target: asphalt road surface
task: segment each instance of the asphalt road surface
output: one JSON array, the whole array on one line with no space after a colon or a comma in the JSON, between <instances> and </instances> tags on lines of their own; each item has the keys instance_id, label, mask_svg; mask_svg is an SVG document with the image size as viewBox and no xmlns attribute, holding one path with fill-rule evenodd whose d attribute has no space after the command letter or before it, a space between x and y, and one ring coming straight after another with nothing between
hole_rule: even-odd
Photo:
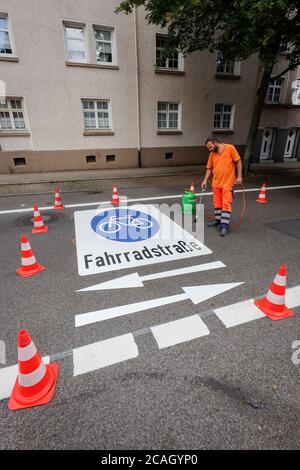
<instances>
[{"instance_id":1,"label":"asphalt road surface","mask_svg":"<svg viewBox=\"0 0 300 470\"><path fill-rule=\"evenodd\" d=\"M0 272L2 361L0 369L0 449L299 449L300 435L299 375L300 369L300 241L299 230L300 208L300 180L297 173L268 176L268 186L295 186L291 188L267 190L268 205L255 203L262 181L259 177L246 182L246 201L246 213L242 224L222 239L215 228L205 228L204 245L211 251L191 258L183 254L154 264L142 264L128 268L127 260L122 259L121 268L84 276L78 274L74 212L103 210L111 197L111 185L96 192L84 183L71 192L62 192L63 204L76 206L53 212L53 194L43 187L27 189L14 196L0 197L0 214L1 268ZM17 334L23 327L28 330L40 354L59 364L59 375L54 398L47 405L10 412L7 405L17 362ZM180 204L183 191L192 177L186 175L181 179L174 177L120 183L120 195L130 198L129 206L153 204ZM294 316L273 322L254 307L252 299L265 296L281 264L287 265L287 305L293 307ZM20 265L20 237L26 233L37 260L47 268L37 275L23 280L14 272ZM40 210L50 230L45 234L31 235L33 204L49 208ZM212 287L193 289L195 293L206 292L207 298L195 304L182 288L218 285L221 293L214 292ZM136 273L144 278L144 287L124 287L119 277ZM75 321L84 314L104 310L104 317L79 326ZM76 291L115 279L118 289ZM234 202L233 224L243 208L243 194L238 192ZM90 226L83 223L80 229L88 253L92 250L89 240ZM194 265L221 262L224 267L192 272ZM206 214L212 211L212 197L206 194L203 198ZM93 233L100 252L105 250L106 239ZM131 251L128 242L118 242L121 250ZM190 267L191 272L158 274ZM242 303L225 310L221 308Z\"/></svg>"}]
</instances>

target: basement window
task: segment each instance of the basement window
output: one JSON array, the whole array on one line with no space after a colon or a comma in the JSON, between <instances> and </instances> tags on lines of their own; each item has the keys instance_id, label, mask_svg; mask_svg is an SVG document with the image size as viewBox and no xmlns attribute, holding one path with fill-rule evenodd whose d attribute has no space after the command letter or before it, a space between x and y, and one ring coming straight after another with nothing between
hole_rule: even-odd
<instances>
[{"instance_id":1,"label":"basement window","mask_svg":"<svg viewBox=\"0 0 300 470\"><path fill-rule=\"evenodd\" d=\"M165 158L166 160L171 159L173 159L173 152L168 152L166 153L165 154Z\"/></svg>"},{"instance_id":2,"label":"basement window","mask_svg":"<svg viewBox=\"0 0 300 470\"><path fill-rule=\"evenodd\" d=\"M14 163L15 167L20 166L26 166L26 159L24 158L14 158L13 161L14 159Z\"/></svg>"},{"instance_id":3,"label":"basement window","mask_svg":"<svg viewBox=\"0 0 300 470\"><path fill-rule=\"evenodd\" d=\"M116 160L116 156L114 155L106 155L106 162L115 162Z\"/></svg>"},{"instance_id":4,"label":"basement window","mask_svg":"<svg viewBox=\"0 0 300 470\"><path fill-rule=\"evenodd\" d=\"M96 156L92 155L88 155L87 157L86 155L86 162L87 164L96 163Z\"/></svg>"}]
</instances>

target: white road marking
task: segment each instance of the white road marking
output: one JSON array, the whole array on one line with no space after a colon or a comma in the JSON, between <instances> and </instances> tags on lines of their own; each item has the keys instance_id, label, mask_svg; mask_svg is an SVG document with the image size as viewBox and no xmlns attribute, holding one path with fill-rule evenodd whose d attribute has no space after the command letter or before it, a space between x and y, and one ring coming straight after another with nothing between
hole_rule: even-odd
<instances>
[{"instance_id":1,"label":"white road marking","mask_svg":"<svg viewBox=\"0 0 300 470\"><path fill-rule=\"evenodd\" d=\"M80 375L95 370L102 368L137 357L138 355L138 349L132 334L128 334L119 336L78 348L73 350L74 376Z\"/></svg>"},{"instance_id":2,"label":"white road marking","mask_svg":"<svg viewBox=\"0 0 300 470\"><path fill-rule=\"evenodd\" d=\"M121 216L116 212L115 208L105 207L100 210L75 211L74 215L78 272L83 276L130 268L139 269L141 266L166 262L193 257L204 256L213 252L193 235L182 227L181 212L178 223L169 217L153 205L134 205L122 210ZM146 227L144 231L134 224L131 219L138 221L140 216L140 221L146 221ZM112 233L109 228L112 227Z\"/></svg>"},{"instance_id":3,"label":"white road marking","mask_svg":"<svg viewBox=\"0 0 300 470\"><path fill-rule=\"evenodd\" d=\"M127 202L138 202L160 200L164 200L171 199L182 198L182 194L177 195L161 196L144 198L128 199L127 198ZM76 208L83 207L104 205L111 204L111 201L97 201L99 202L85 203L65 205L65 208ZM0 215L8 214L29 212L33 211L33 207L30 208L6 210L0 211ZM267 187L267 191L282 189L293 189L300 188L300 185L291 185L289 186ZM256 188L241 190L235 190L235 193L248 192L258 192L262 189L261 188ZM53 209L54 202L53 205L49 206L40 207L39 210L49 210ZM210 196L214 193L210 192L207 192L202 194L205 196ZM196 196L201 196L202 193L196 193Z\"/></svg>"},{"instance_id":4,"label":"white road marking","mask_svg":"<svg viewBox=\"0 0 300 470\"><path fill-rule=\"evenodd\" d=\"M12 366L0 369L0 400L11 397L10 396L18 374L18 366L17 364ZM45 356L47 357L43 357L43 361L46 365L50 363L50 356Z\"/></svg>"},{"instance_id":5,"label":"white road marking","mask_svg":"<svg viewBox=\"0 0 300 470\"><path fill-rule=\"evenodd\" d=\"M77 327L86 325L131 314L143 312L146 310L178 302L189 299L195 304L197 304L231 289L244 283L241 282L237 283L205 285L185 287L182 288L186 293L144 301L132 304L115 307L76 315L75 318L75 326Z\"/></svg>"},{"instance_id":6,"label":"white road marking","mask_svg":"<svg viewBox=\"0 0 300 470\"><path fill-rule=\"evenodd\" d=\"M216 314L226 327L226 328L230 328L239 325L261 318L266 318L266 316L254 303L254 298L246 301L234 304L213 310ZM300 306L300 286L295 286L297 287L290 288L286 290L286 294L285 301L286 305L290 308L294 308Z\"/></svg>"},{"instance_id":7,"label":"white road marking","mask_svg":"<svg viewBox=\"0 0 300 470\"><path fill-rule=\"evenodd\" d=\"M210 332L205 324L198 315L194 315L185 318L173 321L150 328L156 341L160 350L168 347L195 339L204 336L209 335Z\"/></svg>"},{"instance_id":8,"label":"white road marking","mask_svg":"<svg viewBox=\"0 0 300 470\"><path fill-rule=\"evenodd\" d=\"M181 268L152 274L143 276L141 276L137 273L133 273L125 276L108 281L102 283L78 290L77 292L93 291L111 289L131 288L136 287L144 287L143 281L146 281L164 278L176 276L209 270L218 269L227 266L220 261L216 261L218 262L213 262L191 266L185 268Z\"/></svg>"},{"instance_id":9,"label":"white road marking","mask_svg":"<svg viewBox=\"0 0 300 470\"><path fill-rule=\"evenodd\" d=\"M224 307L214 310L216 314L226 327L229 328L252 321L261 318L266 317L254 304L254 300L252 299L246 301Z\"/></svg>"},{"instance_id":10,"label":"white road marking","mask_svg":"<svg viewBox=\"0 0 300 470\"><path fill-rule=\"evenodd\" d=\"M287 289L286 292L286 304L288 307L289 308L295 308L299 306L300 304L300 285L292 288Z\"/></svg>"}]
</instances>

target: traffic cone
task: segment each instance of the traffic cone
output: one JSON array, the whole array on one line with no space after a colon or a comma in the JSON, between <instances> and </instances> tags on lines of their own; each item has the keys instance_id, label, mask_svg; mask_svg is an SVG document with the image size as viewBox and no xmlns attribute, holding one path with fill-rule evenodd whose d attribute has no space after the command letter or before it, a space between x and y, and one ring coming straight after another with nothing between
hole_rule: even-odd
<instances>
[{"instance_id":1,"label":"traffic cone","mask_svg":"<svg viewBox=\"0 0 300 470\"><path fill-rule=\"evenodd\" d=\"M255 305L268 317L273 320L278 320L282 319L287 318L294 315L294 312L285 305L286 279L286 272L287 270L285 265L281 265L279 270L274 280L271 285L269 290L266 296L262 299L255 300Z\"/></svg>"},{"instance_id":2,"label":"traffic cone","mask_svg":"<svg viewBox=\"0 0 300 470\"><path fill-rule=\"evenodd\" d=\"M66 206L62 205L61 196L60 198L59 188L55 188L55 204L53 208L54 209L64 209L65 207Z\"/></svg>"},{"instance_id":3,"label":"traffic cone","mask_svg":"<svg viewBox=\"0 0 300 470\"><path fill-rule=\"evenodd\" d=\"M37 262L33 252L29 243L26 236L22 234L21 239L21 264L22 264L20 268L16 270L16 273L23 277L29 277L40 272L46 268Z\"/></svg>"},{"instance_id":4,"label":"traffic cone","mask_svg":"<svg viewBox=\"0 0 300 470\"><path fill-rule=\"evenodd\" d=\"M260 191L258 199L255 201L258 203L264 203L264 204L268 202L266 198L266 186L265 182L262 186L261 190Z\"/></svg>"},{"instance_id":5,"label":"traffic cone","mask_svg":"<svg viewBox=\"0 0 300 470\"><path fill-rule=\"evenodd\" d=\"M190 188L190 192L195 192L195 186L194 182L192 182Z\"/></svg>"},{"instance_id":6,"label":"traffic cone","mask_svg":"<svg viewBox=\"0 0 300 470\"><path fill-rule=\"evenodd\" d=\"M34 228L32 229L32 233L48 232L48 226L44 225L44 223L37 206L36 204L34 207Z\"/></svg>"},{"instance_id":7,"label":"traffic cone","mask_svg":"<svg viewBox=\"0 0 300 470\"><path fill-rule=\"evenodd\" d=\"M114 205L119 205L120 201L118 194L118 191L116 186L114 183L113 188L112 201L110 202Z\"/></svg>"},{"instance_id":8,"label":"traffic cone","mask_svg":"<svg viewBox=\"0 0 300 470\"><path fill-rule=\"evenodd\" d=\"M54 396L59 367L56 363L45 365L32 340L26 329L22 329L18 335L18 374L8 405L9 410L17 410L45 404L49 402Z\"/></svg>"}]
</instances>

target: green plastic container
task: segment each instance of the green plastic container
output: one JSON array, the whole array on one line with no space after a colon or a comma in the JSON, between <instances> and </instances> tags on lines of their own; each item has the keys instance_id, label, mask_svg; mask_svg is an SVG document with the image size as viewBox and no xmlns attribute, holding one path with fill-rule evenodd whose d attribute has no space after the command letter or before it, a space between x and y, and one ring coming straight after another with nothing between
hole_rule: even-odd
<instances>
[{"instance_id":1,"label":"green plastic container","mask_svg":"<svg viewBox=\"0 0 300 470\"><path fill-rule=\"evenodd\" d=\"M196 197L195 193L187 190L185 190L182 197L182 210L183 214L188 214L195 215L196 213Z\"/></svg>"}]
</instances>

